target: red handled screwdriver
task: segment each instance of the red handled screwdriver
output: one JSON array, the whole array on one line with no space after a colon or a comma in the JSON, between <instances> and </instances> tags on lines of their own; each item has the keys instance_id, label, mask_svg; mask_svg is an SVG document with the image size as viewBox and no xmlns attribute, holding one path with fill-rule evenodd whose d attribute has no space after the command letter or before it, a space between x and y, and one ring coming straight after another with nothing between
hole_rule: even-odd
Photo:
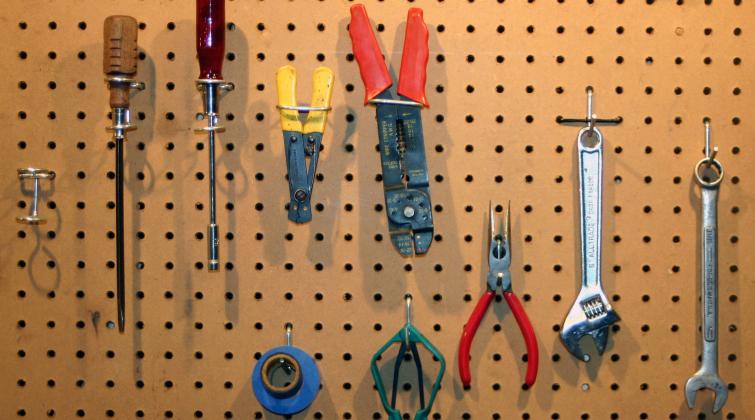
<instances>
[{"instance_id":1,"label":"red handled screwdriver","mask_svg":"<svg viewBox=\"0 0 755 420\"><path fill-rule=\"evenodd\" d=\"M219 232L216 220L215 165L215 143L216 133L224 131L224 127L218 125L219 119L219 93L223 90L229 91L234 89L233 83L226 83L222 77L222 68L225 52L225 0L196 0L196 46L200 69L200 73L196 82L198 89L202 92L203 102L203 116L207 123L206 127L198 128L196 132L208 132L208 149L209 165L208 169L210 221L208 227L208 269L213 272L219 269Z\"/></svg>"}]
</instances>

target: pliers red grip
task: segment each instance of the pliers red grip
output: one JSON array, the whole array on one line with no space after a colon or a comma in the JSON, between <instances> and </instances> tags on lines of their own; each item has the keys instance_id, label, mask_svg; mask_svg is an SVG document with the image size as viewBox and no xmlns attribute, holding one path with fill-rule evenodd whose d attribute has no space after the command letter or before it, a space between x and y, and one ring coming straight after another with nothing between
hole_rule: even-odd
<instances>
[{"instance_id":1,"label":"pliers red grip","mask_svg":"<svg viewBox=\"0 0 755 420\"><path fill-rule=\"evenodd\" d=\"M535 383L539 364L539 354L536 336L534 330L524 309L516 295L511 291L511 277L509 269L511 260L509 237L510 211L507 211L506 223L503 235L495 233L495 226L491 204L490 209L490 224L491 243L489 255L489 263L490 271L488 272L487 289L480 299L467 322L464 326L460 342L458 358L460 376L464 386L468 387L471 383L471 374L469 362L471 345L477 330L489 306L494 299L499 288L503 289L502 295L508 304L514 316L525 341L528 357L527 361L528 365L524 383L529 387Z\"/></svg>"},{"instance_id":2,"label":"pliers red grip","mask_svg":"<svg viewBox=\"0 0 755 420\"><path fill-rule=\"evenodd\" d=\"M430 107L425 94L426 76L426 68L429 56L428 43L428 31L423 19L423 10L418 8L410 8L408 12L397 93L426 107ZM358 4L351 7L351 20L349 26L349 32L352 42L354 54L359 66L360 74L365 86L365 104L390 87L392 83L384 59L373 31L364 5Z\"/></svg>"}]
</instances>

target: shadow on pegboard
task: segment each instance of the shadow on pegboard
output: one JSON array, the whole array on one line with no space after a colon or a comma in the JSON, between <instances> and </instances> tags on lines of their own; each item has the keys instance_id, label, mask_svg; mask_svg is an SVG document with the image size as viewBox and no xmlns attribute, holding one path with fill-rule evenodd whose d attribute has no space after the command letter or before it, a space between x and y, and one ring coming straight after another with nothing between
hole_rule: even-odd
<instances>
[{"instance_id":1,"label":"shadow on pegboard","mask_svg":"<svg viewBox=\"0 0 755 420\"><path fill-rule=\"evenodd\" d=\"M234 264L238 256L237 242L232 240L238 227L238 211L245 210L235 206L249 194L251 179L241 163L242 153L251 149L249 128L245 119L248 95L231 92L225 93L221 101L225 101L226 109L234 112L225 113L228 130L219 137L221 141L218 145L224 150L217 159L217 167L227 169L226 182L218 182L218 190L226 195L228 202L227 206L228 218L226 239L227 259L226 268L223 273L225 280L225 291L231 293L239 298L225 300L225 318L235 323L239 320L239 302L241 298L239 291L239 276ZM226 64L226 77L243 91L250 88L242 84L250 79L249 44L247 36L235 23L229 22L227 28L228 57L234 57L233 61ZM237 54L233 51L240 51L244 53ZM237 114L242 118L236 118Z\"/></svg>"}]
</instances>

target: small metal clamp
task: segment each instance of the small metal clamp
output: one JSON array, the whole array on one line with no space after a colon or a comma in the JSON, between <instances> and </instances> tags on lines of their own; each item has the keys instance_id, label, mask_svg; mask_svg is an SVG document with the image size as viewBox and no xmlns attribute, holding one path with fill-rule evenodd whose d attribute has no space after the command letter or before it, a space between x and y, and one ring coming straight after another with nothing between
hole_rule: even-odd
<instances>
[{"instance_id":1,"label":"small metal clamp","mask_svg":"<svg viewBox=\"0 0 755 420\"><path fill-rule=\"evenodd\" d=\"M623 117L619 116L615 118L607 119L599 119L593 111L593 89L591 85L586 88L587 100L587 113L586 118L582 119L578 118L564 118L560 116L555 117L558 124L570 125L581 124L586 124L590 132L594 131L596 126L601 125L616 125L623 122Z\"/></svg>"},{"instance_id":2,"label":"small metal clamp","mask_svg":"<svg viewBox=\"0 0 755 420\"><path fill-rule=\"evenodd\" d=\"M275 107L280 110L289 110L306 112L323 111L327 112L332 110L332 107L328 106L328 107L304 106L297 106L279 105L279 104Z\"/></svg>"},{"instance_id":3,"label":"small metal clamp","mask_svg":"<svg viewBox=\"0 0 755 420\"><path fill-rule=\"evenodd\" d=\"M56 175L54 171L47 169L29 167L27 168L21 168L17 169L18 177L22 182L26 179L33 179L33 200L29 215L16 217L16 222L31 225L37 225L46 223L46 219L40 217L38 213L40 189L40 179L44 179L53 180Z\"/></svg>"},{"instance_id":4,"label":"small metal clamp","mask_svg":"<svg viewBox=\"0 0 755 420\"><path fill-rule=\"evenodd\" d=\"M373 98L368 101L369 104L387 104L403 106L419 107L421 108L425 105L415 101L391 99Z\"/></svg>"},{"instance_id":5,"label":"small metal clamp","mask_svg":"<svg viewBox=\"0 0 755 420\"><path fill-rule=\"evenodd\" d=\"M274 348L266 352L255 366L251 380L254 393L257 399L264 408L275 414L286 416L298 413L309 407L316 397L320 387L320 376L314 359L302 350L292 346L292 323L286 323L286 345Z\"/></svg>"},{"instance_id":6,"label":"small metal clamp","mask_svg":"<svg viewBox=\"0 0 755 420\"><path fill-rule=\"evenodd\" d=\"M144 90L146 86L144 82L139 82L134 79L126 77L120 76L108 76L104 78L108 85L108 88L117 87L122 87L127 86L132 89L135 89L140 91Z\"/></svg>"}]
</instances>

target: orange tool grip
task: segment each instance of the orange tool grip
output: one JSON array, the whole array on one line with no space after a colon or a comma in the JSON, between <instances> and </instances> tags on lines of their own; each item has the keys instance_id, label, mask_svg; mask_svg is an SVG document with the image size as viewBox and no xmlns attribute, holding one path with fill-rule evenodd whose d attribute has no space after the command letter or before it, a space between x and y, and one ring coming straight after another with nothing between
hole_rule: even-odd
<instances>
[{"instance_id":1,"label":"orange tool grip","mask_svg":"<svg viewBox=\"0 0 755 420\"><path fill-rule=\"evenodd\" d=\"M416 8L411 8L408 13L402 57L397 92L401 95L420 103L426 107L430 107L425 94L426 78L426 72L429 55L428 42L428 31L423 19L423 13L422 9Z\"/></svg>"},{"instance_id":2,"label":"orange tool grip","mask_svg":"<svg viewBox=\"0 0 755 420\"><path fill-rule=\"evenodd\" d=\"M373 31L364 5L358 4L350 7L351 19L349 26L349 32L352 43L353 52L359 66L361 78L365 87L365 104L390 87L392 83L376 38Z\"/></svg>"},{"instance_id":3,"label":"orange tool grip","mask_svg":"<svg viewBox=\"0 0 755 420\"><path fill-rule=\"evenodd\" d=\"M539 361L539 354L537 340L532 326L519 300L515 294L511 292L504 292L503 295L507 302L514 316L524 338L526 344L528 359L528 364L524 382L528 386L532 386L535 382L537 376Z\"/></svg>"},{"instance_id":4,"label":"orange tool grip","mask_svg":"<svg viewBox=\"0 0 755 420\"><path fill-rule=\"evenodd\" d=\"M495 297L495 293L488 290L481 297L471 315L468 321L464 326L460 342L458 357L459 373L464 386L469 386L471 382L470 359L470 349L477 330L490 304Z\"/></svg>"}]
</instances>

